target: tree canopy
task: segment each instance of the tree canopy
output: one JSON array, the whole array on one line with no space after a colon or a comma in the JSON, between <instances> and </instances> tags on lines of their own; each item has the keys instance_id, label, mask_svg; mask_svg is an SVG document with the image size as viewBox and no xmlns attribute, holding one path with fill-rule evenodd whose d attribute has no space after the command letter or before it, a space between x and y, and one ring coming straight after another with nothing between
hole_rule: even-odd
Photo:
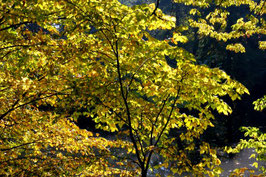
<instances>
[{"instance_id":1,"label":"tree canopy","mask_svg":"<svg viewBox=\"0 0 266 177\"><path fill-rule=\"evenodd\" d=\"M126 176L147 176L148 171L161 167L170 168L172 173L192 172L197 176L207 175L211 176L218 175L220 161L217 157L216 152L208 143L200 141L200 136L209 126L213 126L214 113L228 115L233 111L223 99L226 95L233 100L240 99L241 94L250 93L242 84L232 79L223 71L218 68L210 68L205 65L198 65L193 55L179 45L189 40L177 30L168 39L158 40L149 33L155 30L172 30L176 28L175 18L165 14L154 4L143 4L130 7L122 4L116 0L39 0L7 1L1 0L0 5L0 146L0 175L15 176L21 175L60 176L108 176L118 174ZM211 21L209 25L202 19L198 22L191 22L203 35L209 35L222 40L243 35L241 29L250 34L261 33L262 29L258 29L253 25L259 23L265 26L263 19L252 18L248 23L240 19L230 33L215 32L210 24L225 22L227 12L218 8L206 18ZM81 115L93 120L97 128L115 134L115 138L110 138L97 133L79 128L75 123ZM186 4L196 3L201 8L209 5L204 1L181 1ZM162 159L162 163L151 166L151 159L158 154ZM241 44L229 44L227 49L243 51ZM226 1L219 1L222 9L234 5ZM254 12L261 13L262 6L254 4ZM175 60L176 66L169 66L166 57Z\"/></svg>"}]
</instances>

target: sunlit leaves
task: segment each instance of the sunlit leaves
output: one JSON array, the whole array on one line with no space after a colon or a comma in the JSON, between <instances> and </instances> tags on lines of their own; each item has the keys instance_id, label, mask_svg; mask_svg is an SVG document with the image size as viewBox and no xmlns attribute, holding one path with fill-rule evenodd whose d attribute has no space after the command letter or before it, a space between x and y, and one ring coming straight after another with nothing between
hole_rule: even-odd
<instances>
[{"instance_id":1,"label":"sunlit leaves","mask_svg":"<svg viewBox=\"0 0 266 177\"><path fill-rule=\"evenodd\" d=\"M221 24L221 27L226 27L227 23L227 17L229 14L229 12L220 10L221 9L215 9L215 10L207 15L206 18L212 25L215 25L215 23Z\"/></svg>"},{"instance_id":2,"label":"sunlit leaves","mask_svg":"<svg viewBox=\"0 0 266 177\"><path fill-rule=\"evenodd\" d=\"M257 160L258 161L265 161L266 159L265 152L266 154L266 134L261 132L260 131L258 128L252 127L242 127L241 130L245 132L244 135L244 136L248 138L247 140L243 139L242 138L235 148L228 147L225 150L229 153L236 153L246 148L251 148L255 149L255 152L257 153L251 154L250 158L255 158L256 160L256 162L254 162L252 166L256 167L254 168L259 168L261 172L262 172L261 176L265 175L266 171L265 167L261 166L259 167L258 164ZM238 172L238 170L234 171L237 172Z\"/></svg>"},{"instance_id":3,"label":"sunlit leaves","mask_svg":"<svg viewBox=\"0 0 266 177\"><path fill-rule=\"evenodd\" d=\"M1 89L0 95L1 115L0 124L2 136L0 140L1 156L1 174L17 176L22 173L53 176L57 175L68 176L82 175L87 176L105 176L119 174L136 176L137 172L148 170L153 153L164 158L162 166L167 167L172 164L172 173L193 172L199 175L206 174L211 176L219 173L219 161L214 150L205 142L200 147L201 162L193 165L189 155L197 149L195 142L208 127L213 126L212 121L214 111L227 115L233 112L221 97L228 95L234 100L248 92L244 86L233 80L222 70L201 65L196 65L193 55L179 47L179 43L185 43L188 39L176 31L171 39L159 40L150 35L148 30L174 29L175 25L175 18L164 14L159 8L154 15L155 4L146 4L130 7L120 4L117 0L63 1L30 1L19 1L14 4L1 1L2 15L11 19L1 23L0 61ZM214 11L208 18L190 22L199 29L201 35L210 35L220 40L228 40L232 34L215 32L213 25L218 23L225 27L227 11ZM117 134L115 140L106 139L87 130L81 130L74 124L82 115L96 124L96 128ZM245 25L252 31L257 20L251 22L239 22L236 30L242 29L241 25ZM207 1L189 1L186 3L202 7L209 7ZM167 57L176 61L176 66L172 67L167 64ZM179 140L186 147L181 149L175 143ZM27 25L28 21L36 24L36 29ZM179 132L174 136L170 136L170 131Z\"/></svg>"},{"instance_id":4,"label":"sunlit leaves","mask_svg":"<svg viewBox=\"0 0 266 177\"><path fill-rule=\"evenodd\" d=\"M263 50L265 50L266 48L266 41L259 41L259 48Z\"/></svg>"},{"instance_id":5,"label":"sunlit leaves","mask_svg":"<svg viewBox=\"0 0 266 177\"><path fill-rule=\"evenodd\" d=\"M230 44L226 46L226 49L232 51L236 53L240 53L238 52L242 53L245 53L245 49L243 45L239 43L235 43L237 44Z\"/></svg>"},{"instance_id":6,"label":"sunlit leaves","mask_svg":"<svg viewBox=\"0 0 266 177\"><path fill-rule=\"evenodd\" d=\"M195 1L187 0L179 0L175 2L183 3L186 5L192 5L192 9L190 11L191 15L196 15L198 16L189 20L190 26L199 30L196 32L202 36L209 37L213 38L219 41L227 42L228 44L226 49L229 50L242 53L246 51L239 48L232 47L237 39L238 40L241 41L241 39L249 38L252 36L261 35L265 35L265 21L262 14L265 14L264 1L257 2L252 0L244 1L239 0L233 1L224 0L220 1L203 1L199 0ZM241 8L245 6L249 8L248 15L244 15L236 14L237 10L232 11L229 7L237 8ZM206 13L206 11L204 8L210 9L210 12ZM263 50L263 42L260 48ZM202 7L197 9L193 7ZM238 18L233 19L234 16Z\"/></svg>"},{"instance_id":7,"label":"sunlit leaves","mask_svg":"<svg viewBox=\"0 0 266 177\"><path fill-rule=\"evenodd\" d=\"M173 33L173 43L177 44L177 42L186 43L188 39L186 38L188 37L182 36L182 35L177 33Z\"/></svg>"},{"instance_id":8,"label":"sunlit leaves","mask_svg":"<svg viewBox=\"0 0 266 177\"><path fill-rule=\"evenodd\" d=\"M254 108L255 110L260 111L261 111L266 108L266 95L263 96L265 97L260 98L253 102L254 106L255 104Z\"/></svg>"},{"instance_id":9,"label":"sunlit leaves","mask_svg":"<svg viewBox=\"0 0 266 177\"><path fill-rule=\"evenodd\" d=\"M209 2L205 0L174 0L174 2L179 3L185 3L183 4L188 5L197 6L203 8L209 7Z\"/></svg>"},{"instance_id":10,"label":"sunlit leaves","mask_svg":"<svg viewBox=\"0 0 266 177\"><path fill-rule=\"evenodd\" d=\"M86 72L91 77L96 77L98 71L95 67L93 71L89 66L92 63L84 64L75 62L88 59L88 55L78 60L73 59L81 55L84 50L78 49L76 44L83 41L73 38L68 41L61 39L58 32L52 24L63 21L58 20L60 14L63 19L66 13L70 14L67 18L74 18L76 14L70 13L73 9L67 6L65 1L38 1L37 3L29 1L7 2L1 2L1 8L3 8L1 22L1 38L0 65L1 83L0 103L1 107L0 111L1 139L0 147L1 153L1 175L8 175L15 176L36 174L39 176L49 176L59 174L75 175L81 173L85 175L89 174L94 176L103 174L107 167L106 159L109 153L106 147L115 146L112 142L99 137L95 138L91 132L81 130L74 124L73 119L67 116L64 111L59 109L66 108L69 103L64 99L73 91L78 91L69 84L76 78L83 78ZM93 45L97 48L97 40L93 41L87 34L86 46ZM93 148L103 155L96 158ZM65 27L72 30L73 25L72 21ZM118 170L109 169L108 173L119 173ZM96 56L95 51L88 50L93 54L89 56ZM34 22L37 26L25 26ZM83 72L75 72L83 66ZM90 170L87 166L93 168L98 170ZM79 99L73 102L78 104ZM77 167L82 167L77 171Z\"/></svg>"}]
</instances>

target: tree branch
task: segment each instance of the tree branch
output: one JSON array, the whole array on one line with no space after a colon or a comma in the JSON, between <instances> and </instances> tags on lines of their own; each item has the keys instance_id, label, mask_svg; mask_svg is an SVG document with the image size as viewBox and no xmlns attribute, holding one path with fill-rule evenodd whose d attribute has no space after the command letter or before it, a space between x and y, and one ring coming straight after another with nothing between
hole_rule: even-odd
<instances>
[{"instance_id":1,"label":"tree branch","mask_svg":"<svg viewBox=\"0 0 266 177\"><path fill-rule=\"evenodd\" d=\"M177 94L172 105L172 107L167 119L167 121L160 133L158 137L158 138L154 144L154 146L155 148L158 143L162 135L169 123L174 109L175 107L176 102L181 89L181 86L179 86L177 93ZM148 156L148 157L145 169L147 171L148 169L150 160L152 155L154 151L155 150L151 150ZM184 77L183 75L180 81L181 84L182 82L184 78Z\"/></svg>"},{"instance_id":2,"label":"tree branch","mask_svg":"<svg viewBox=\"0 0 266 177\"><path fill-rule=\"evenodd\" d=\"M141 166L142 169L144 165L144 163L141 159L138 149L137 143L135 138L134 138L132 125L131 120L131 116L129 107L126 96L125 95L123 87L122 76L120 67L118 43L118 39L117 38L113 46L111 42L109 39L107 39L109 43L111 46L113 52L114 52L116 59L117 66L117 70L119 82L121 95L126 109L127 119L129 127L130 137L131 140L133 144L136 151L137 158ZM116 26L114 26L114 29L116 33Z\"/></svg>"},{"instance_id":3,"label":"tree branch","mask_svg":"<svg viewBox=\"0 0 266 177\"><path fill-rule=\"evenodd\" d=\"M13 104L9 110L4 113L0 116L0 120L1 120L7 115L11 112L16 109L15 106L19 103L20 99L17 99Z\"/></svg>"},{"instance_id":4,"label":"tree branch","mask_svg":"<svg viewBox=\"0 0 266 177\"><path fill-rule=\"evenodd\" d=\"M154 10L151 15L152 17L152 15L156 15L156 10L158 9L160 2L160 0L156 0L156 6Z\"/></svg>"},{"instance_id":5,"label":"tree branch","mask_svg":"<svg viewBox=\"0 0 266 177\"><path fill-rule=\"evenodd\" d=\"M7 151L18 148L24 146L35 143L37 142L35 141L27 143L26 143L16 146L10 148L6 148L0 149L0 151Z\"/></svg>"},{"instance_id":6,"label":"tree branch","mask_svg":"<svg viewBox=\"0 0 266 177\"><path fill-rule=\"evenodd\" d=\"M131 117L129 108L127 100L125 96L125 92L124 94L122 79L120 69L119 57L118 48L118 41L115 42L116 48L115 54L117 61L117 69L119 81L120 88L121 94L122 97L126 108L127 118L128 116L128 122L130 133L130 137L133 143L139 163L141 164L143 163L140 157L140 156L137 145L136 141L134 137L133 132L131 120Z\"/></svg>"},{"instance_id":7,"label":"tree branch","mask_svg":"<svg viewBox=\"0 0 266 177\"><path fill-rule=\"evenodd\" d=\"M41 98L40 97L32 100L20 105L16 106L20 100L19 98L12 106L9 110L0 116L0 120L1 120L11 112L20 107L22 107L29 104L33 103L40 100L54 96L60 93L54 93L56 94L52 94Z\"/></svg>"},{"instance_id":8,"label":"tree branch","mask_svg":"<svg viewBox=\"0 0 266 177\"><path fill-rule=\"evenodd\" d=\"M153 123L151 133L150 137L151 135L150 140L150 145L153 145L153 135L154 127L156 124L160 115L162 112L165 106L166 102L170 96L170 94L165 98L167 99L163 100L163 104L156 117L154 124Z\"/></svg>"},{"instance_id":9,"label":"tree branch","mask_svg":"<svg viewBox=\"0 0 266 177\"><path fill-rule=\"evenodd\" d=\"M24 24L28 24L33 22L26 21L28 22L23 22L16 24L11 25L4 28L0 29L0 31L3 31L11 28L15 28Z\"/></svg>"}]
</instances>

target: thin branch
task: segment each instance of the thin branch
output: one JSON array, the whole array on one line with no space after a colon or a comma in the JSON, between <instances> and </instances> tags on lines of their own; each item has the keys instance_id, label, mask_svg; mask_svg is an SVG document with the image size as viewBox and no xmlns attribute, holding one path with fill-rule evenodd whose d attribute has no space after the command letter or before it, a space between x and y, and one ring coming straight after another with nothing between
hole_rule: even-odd
<instances>
[{"instance_id":1,"label":"thin branch","mask_svg":"<svg viewBox=\"0 0 266 177\"><path fill-rule=\"evenodd\" d=\"M108 41L111 46L112 49L115 55L117 63L117 70L119 82L121 94L122 98L126 108L126 110L128 121L130 136L132 142L136 151L137 158L141 166L143 166L144 165L142 160L141 160L136 141L136 139L134 138L131 120L131 116L129 107L126 96L125 95L123 87L122 77L120 69L119 55L118 48L118 39L116 40L114 45L112 45L111 41L107 38ZM117 26L114 26L114 30L116 31L115 27ZM105 36L107 37L106 34ZM115 44L115 48L114 46Z\"/></svg>"},{"instance_id":2,"label":"thin branch","mask_svg":"<svg viewBox=\"0 0 266 177\"><path fill-rule=\"evenodd\" d=\"M219 1L221 2L215 7L220 7L224 0Z\"/></svg>"},{"instance_id":3,"label":"thin branch","mask_svg":"<svg viewBox=\"0 0 266 177\"><path fill-rule=\"evenodd\" d=\"M262 11L265 6L266 1L264 1L262 6L258 14L261 15L264 13ZM252 9L255 10L255 9L256 8ZM262 13L261 14L261 12L262 12Z\"/></svg>"},{"instance_id":4,"label":"thin branch","mask_svg":"<svg viewBox=\"0 0 266 177\"><path fill-rule=\"evenodd\" d=\"M24 146L35 143L37 142L35 141L27 143L26 143L16 146L10 148L6 148L0 149L0 151L7 151L18 148Z\"/></svg>"},{"instance_id":5,"label":"thin branch","mask_svg":"<svg viewBox=\"0 0 266 177\"><path fill-rule=\"evenodd\" d=\"M154 148L157 145L164 131L168 125L170 121L173 111L175 107L176 102L181 89L181 86L179 86L177 93L177 94L172 105L172 107L167 119L167 121L159 135L158 138L154 144ZM152 155L154 151L155 150L151 150L148 156L147 163L145 168L146 172L148 169L150 160ZM185 73L184 77L183 75L180 81L181 84L183 80L185 75L186 75Z\"/></svg>"},{"instance_id":6,"label":"thin branch","mask_svg":"<svg viewBox=\"0 0 266 177\"><path fill-rule=\"evenodd\" d=\"M167 121L159 135L158 139L157 140L154 145L155 146L156 146L160 139L170 120L171 117L174 109L175 107L176 102L181 89L181 86L179 86L177 93L177 94L172 105L172 107L167 119ZM180 81L181 84L184 78L184 76L183 76Z\"/></svg>"},{"instance_id":7,"label":"thin branch","mask_svg":"<svg viewBox=\"0 0 266 177\"><path fill-rule=\"evenodd\" d=\"M153 123L151 133L150 137L151 135L150 140L150 145L154 144L153 143L153 135L154 127L156 124L160 115L162 112L165 106L166 102L170 96L170 94L165 98L167 99L163 100L163 104L158 113L155 120L154 125Z\"/></svg>"},{"instance_id":8,"label":"thin branch","mask_svg":"<svg viewBox=\"0 0 266 177\"><path fill-rule=\"evenodd\" d=\"M24 106L35 102L43 99L58 95L58 93L54 93L56 94L52 94L41 98L37 98L35 99L20 105L16 106L15 109L20 108L18 107L23 107Z\"/></svg>"},{"instance_id":9,"label":"thin branch","mask_svg":"<svg viewBox=\"0 0 266 177\"><path fill-rule=\"evenodd\" d=\"M112 110L119 119L120 117L120 121L122 121L126 124L127 124L126 120L123 119L121 115L119 115L116 111ZM112 109L110 107L106 105L101 101L100 104L101 104L105 107L109 109Z\"/></svg>"},{"instance_id":10,"label":"thin branch","mask_svg":"<svg viewBox=\"0 0 266 177\"><path fill-rule=\"evenodd\" d=\"M136 142L135 138L134 137L132 128L131 117L129 108L127 100L124 93L122 79L120 71L119 55L118 52L118 43L116 40L116 49L117 51L115 53L117 60L117 69L119 81L121 93L126 109L128 120L129 127L130 131L130 137L133 143L134 147L136 150L136 154L138 159L140 163L142 163Z\"/></svg>"},{"instance_id":11,"label":"thin branch","mask_svg":"<svg viewBox=\"0 0 266 177\"><path fill-rule=\"evenodd\" d=\"M29 24L33 22L30 22L26 21L28 22L23 22L16 24L11 25L4 28L0 29L0 31L3 31L11 28L15 28L24 24Z\"/></svg>"},{"instance_id":12,"label":"thin branch","mask_svg":"<svg viewBox=\"0 0 266 177\"><path fill-rule=\"evenodd\" d=\"M38 45L39 44L35 44L33 45L14 45L1 48L0 49L1 50L10 49L8 48L22 47L29 47Z\"/></svg>"},{"instance_id":13,"label":"thin branch","mask_svg":"<svg viewBox=\"0 0 266 177\"><path fill-rule=\"evenodd\" d=\"M143 162L145 162L145 158L146 159L144 150L143 145L139 136L139 134L137 130L133 129L136 133L137 139L138 143L139 142L141 150L143 157L144 157Z\"/></svg>"},{"instance_id":14,"label":"thin branch","mask_svg":"<svg viewBox=\"0 0 266 177\"><path fill-rule=\"evenodd\" d=\"M5 22L5 15L3 15L1 19L0 20L0 25L4 24ZM5 11L4 14L8 14L9 14L10 10L9 8L6 13Z\"/></svg>"},{"instance_id":15,"label":"thin branch","mask_svg":"<svg viewBox=\"0 0 266 177\"><path fill-rule=\"evenodd\" d=\"M152 15L156 15L156 10L158 9L160 2L160 0L156 0L156 6L154 10L151 15L152 17Z\"/></svg>"},{"instance_id":16,"label":"thin branch","mask_svg":"<svg viewBox=\"0 0 266 177\"><path fill-rule=\"evenodd\" d=\"M66 2L72 5L78 9L80 11L81 11L86 14L87 13L82 10L84 9L82 9L78 6L77 5L77 4L72 2L68 0L66 0Z\"/></svg>"},{"instance_id":17,"label":"thin branch","mask_svg":"<svg viewBox=\"0 0 266 177\"><path fill-rule=\"evenodd\" d=\"M1 120L11 112L15 110L20 107L22 107L29 104L33 103L40 100L54 96L58 94L59 93L54 93L56 94L52 94L41 98L37 98L35 99L20 105L16 106L20 100L18 99L12 106L9 110L0 116L0 120Z\"/></svg>"},{"instance_id":18,"label":"thin branch","mask_svg":"<svg viewBox=\"0 0 266 177\"><path fill-rule=\"evenodd\" d=\"M93 52L98 53L103 55L107 57L108 58L113 60L113 58L107 54L103 52L99 51L90 51ZM110 63L107 59L106 62L107 60L110 64L111 62Z\"/></svg>"},{"instance_id":19,"label":"thin branch","mask_svg":"<svg viewBox=\"0 0 266 177\"><path fill-rule=\"evenodd\" d=\"M0 116L0 120L1 120L7 115L14 110L15 110L15 106L19 103L20 99L17 99L13 104L9 110L4 113Z\"/></svg>"},{"instance_id":20,"label":"thin branch","mask_svg":"<svg viewBox=\"0 0 266 177\"><path fill-rule=\"evenodd\" d=\"M6 56L15 51L19 50L20 49L17 49L9 51L7 53L2 56L0 60L3 60Z\"/></svg>"},{"instance_id":21,"label":"thin branch","mask_svg":"<svg viewBox=\"0 0 266 177\"><path fill-rule=\"evenodd\" d=\"M25 48L28 47L39 46L43 45L51 47L59 46L61 45L48 45L44 42L39 43L30 45L14 45L1 48L0 49L1 50L9 49L10 48L21 47Z\"/></svg>"},{"instance_id":22,"label":"thin branch","mask_svg":"<svg viewBox=\"0 0 266 177\"><path fill-rule=\"evenodd\" d=\"M130 81L128 85L127 84L126 98L128 97L129 89L130 89L130 85L131 85L133 81L135 76L138 72L144 65L149 59L151 59L151 57L146 59L142 62L142 63L136 70L132 76Z\"/></svg>"},{"instance_id":23,"label":"thin branch","mask_svg":"<svg viewBox=\"0 0 266 177\"><path fill-rule=\"evenodd\" d=\"M6 87L2 89L0 91L1 92L5 91L10 88L8 87Z\"/></svg>"}]
</instances>

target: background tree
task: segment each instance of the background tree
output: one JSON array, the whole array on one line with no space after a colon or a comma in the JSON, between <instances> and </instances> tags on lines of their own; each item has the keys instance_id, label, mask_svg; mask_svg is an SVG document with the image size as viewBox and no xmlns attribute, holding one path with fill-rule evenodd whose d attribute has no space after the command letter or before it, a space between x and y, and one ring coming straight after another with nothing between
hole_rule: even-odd
<instances>
[{"instance_id":1,"label":"background tree","mask_svg":"<svg viewBox=\"0 0 266 177\"><path fill-rule=\"evenodd\" d=\"M234 3L227 1L195 1L183 0L177 1L176 10L176 16L180 18L179 25L185 26L188 30L184 32L183 28L179 28L180 32L189 38L189 42L183 47L194 54L199 64L206 64L211 67L218 67L224 70L233 78L244 84L251 92L251 96L245 96L243 100L232 103L228 102L235 111L226 120L218 119L214 122L217 128L212 130L212 135L219 134L219 136L211 137L207 135L209 139L215 140L217 144L232 143L237 141L240 136L239 127L248 125L259 126L263 129L266 125L264 120L265 112L255 112L251 106L253 101L263 96L265 93L264 89L265 85L265 57L264 59L265 52L262 45L265 40L265 1L237 1ZM240 53L240 48L235 50L241 44L243 51Z\"/></svg>"},{"instance_id":2,"label":"background tree","mask_svg":"<svg viewBox=\"0 0 266 177\"><path fill-rule=\"evenodd\" d=\"M246 148L254 148L256 153L254 153L249 157L252 158L256 158L256 161L266 161L266 140L265 142L266 137L266 133L261 132L258 128L254 127L243 127L240 129L245 132L244 136L250 139L245 140L247 139L241 139L237 146L233 148L229 147L230 148L226 147L226 151L230 153L238 153L242 150ZM255 106L254 110L261 111L266 108L265 107L265 95L264 97L257 100L253 103ZM249 169L250 168L240 168L242 169L237 169L230 175L235 176L242 176L244 175L246 171L248 171L252 174L254 174L254 171ZM254 167L259 168L262 173L257 176L263 176L266 174L266 170L264 166L259 167L258 162L254 162L253 165Z\"/></svg>"}]
</instances>

